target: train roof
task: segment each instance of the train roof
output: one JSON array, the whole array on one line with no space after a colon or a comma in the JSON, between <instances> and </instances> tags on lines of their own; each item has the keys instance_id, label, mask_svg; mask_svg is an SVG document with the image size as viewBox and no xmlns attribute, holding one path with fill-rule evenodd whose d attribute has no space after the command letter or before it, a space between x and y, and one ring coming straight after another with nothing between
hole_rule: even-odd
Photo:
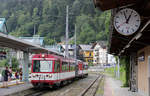
<instances>
[{"instance_id":1,"label":"train roof","mask_svg":"<svg viewBox=\"0 0 150 96\"><path fill-rule=\"evenodd\" d=\"M73 58L65 58L65 57L52 54L36 54L32 56L32 60L33 59L37 58L35 59L40 58L54 58L56 60L61 59L63 61L75 61L75 59Z\"/></svg>"}]
</instances>

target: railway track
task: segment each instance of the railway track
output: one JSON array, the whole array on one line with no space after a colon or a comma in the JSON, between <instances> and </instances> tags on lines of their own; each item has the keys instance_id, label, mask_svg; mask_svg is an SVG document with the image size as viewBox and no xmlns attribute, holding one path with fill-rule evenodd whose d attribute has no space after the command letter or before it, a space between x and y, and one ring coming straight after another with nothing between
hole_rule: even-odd
<instances>
[{"instance_id":1,"label":"railway track","mask_svg":"<svg viewBox=\"0 0 150 96\"><path fill-rule=\"evenodd\" d=\"M99 78L100 80L104 77L101 75L99 75L86 89L81 92L78 96L91 96L89 95L94 96L95 96L96 92L98 88L99 83ZM92 92L87 92L91 89ZM95 86L92 86L95 84L97 85ZM96 81L98 83L98 84L96 84ZM89 93L91 94L88 94Z\"/></svg>"},{"instance_id":2,"label":"railway track","mask_svg":"<svg viewBox=\"0 0 150 96\"><path fill-rule=\"evenodd\" d=\"M102 75L98 75L91 78L91 76L89 80L87 79L89 78L85 78L85 81L84 79L81 81L74 83L76 84L71 84L71 86L66 86L66 87L59 90L60 91L51 92L47 94L41 95L44 96L95 96L97 90L99 86L98 86L101 81L103 77Z\"/></svg>"},{"instance_id":3,"label":"railway track","mask_svg":"<svg viewBox=\"0 0 150 96\"><path fill-rule=\"evenodd\" d=\"M98 84L103 76L101 75L95 75L91 74L86 78L77 80L72 83L62 87L56 89L48 88L44 89L36 90L32 88L27 90L25 92L21 92L10 96L94 96L94 94L95 94L99 84Z\"/></svg>"}]
</instances>

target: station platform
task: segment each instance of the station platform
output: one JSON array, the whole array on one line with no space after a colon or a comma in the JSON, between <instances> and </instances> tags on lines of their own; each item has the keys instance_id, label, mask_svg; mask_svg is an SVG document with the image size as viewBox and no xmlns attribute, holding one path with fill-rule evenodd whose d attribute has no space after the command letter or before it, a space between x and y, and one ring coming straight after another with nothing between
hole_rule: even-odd
<instances>
[{"instance_id":1,"label":"station platform","mask_svg":"<svg viewBox=\"0 0 150 96\"><path fill-rule=\"evenodd\" d=\"M106 74L105 78L104 91L104 96L145 96L137 92L133 92L129 91L129 88L127 87L122 87L123 84L122 83L120 80L117 80L111 77L112 76L107 76Z\"/></svg>"},{"instance_id":2,"label":"station platform","mask_svg":"<svg viewBox=\"0 0 150 96\"><path fill-rule=\"evenodd\" d=\"M12 96L9 94L11 94L25 90L26 90L33 87L31 83L18 82L20 83L18 84L16 84L16 80L14 80L9 82L8 83L8 88L3 88L2 83L1 81L0 84L0 96L7 96L5 95L10 96Z\"/></svg>"}]
</instances>

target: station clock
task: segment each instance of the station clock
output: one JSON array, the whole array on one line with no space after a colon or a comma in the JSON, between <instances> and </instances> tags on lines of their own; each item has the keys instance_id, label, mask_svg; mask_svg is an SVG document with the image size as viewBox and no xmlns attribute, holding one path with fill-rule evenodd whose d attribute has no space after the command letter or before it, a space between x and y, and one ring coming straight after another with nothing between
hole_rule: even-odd
<instances>
[{"instance_id":1,"label":"station clock","mask_svg":"<svg viewBox=\"0 0 150 96\"><path fill-rule=\"evenodd\" d=\"M127 36L131 35L136 32L139 28L141 23L140 15L134 10L129 8L126 8L121 10L115 15L114 19L114 23L113 21L114 25L114 26L117 31L118 32L123 35Z\"/></svg>"}]
</instances>

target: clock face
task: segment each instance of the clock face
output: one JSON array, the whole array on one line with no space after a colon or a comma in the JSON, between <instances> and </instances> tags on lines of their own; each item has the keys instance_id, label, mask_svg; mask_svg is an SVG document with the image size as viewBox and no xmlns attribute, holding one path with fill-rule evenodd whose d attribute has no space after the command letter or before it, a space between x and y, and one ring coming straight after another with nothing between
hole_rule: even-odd
<instances>
[{"instance_id":1,"label":"clock face","mask_svg":"<svg viewBox=\"0 0 150 96\"><path fill-rule=\"evenodd\" d=\"M141 20L140 21L140 16L137 12L132 9L128 8L124 8L126 9L121 10L115 15L114 20L114 26L115 28L120 34L125 35L131 35L137 31L140 26Z\"/></svg>"}]
</instances>

